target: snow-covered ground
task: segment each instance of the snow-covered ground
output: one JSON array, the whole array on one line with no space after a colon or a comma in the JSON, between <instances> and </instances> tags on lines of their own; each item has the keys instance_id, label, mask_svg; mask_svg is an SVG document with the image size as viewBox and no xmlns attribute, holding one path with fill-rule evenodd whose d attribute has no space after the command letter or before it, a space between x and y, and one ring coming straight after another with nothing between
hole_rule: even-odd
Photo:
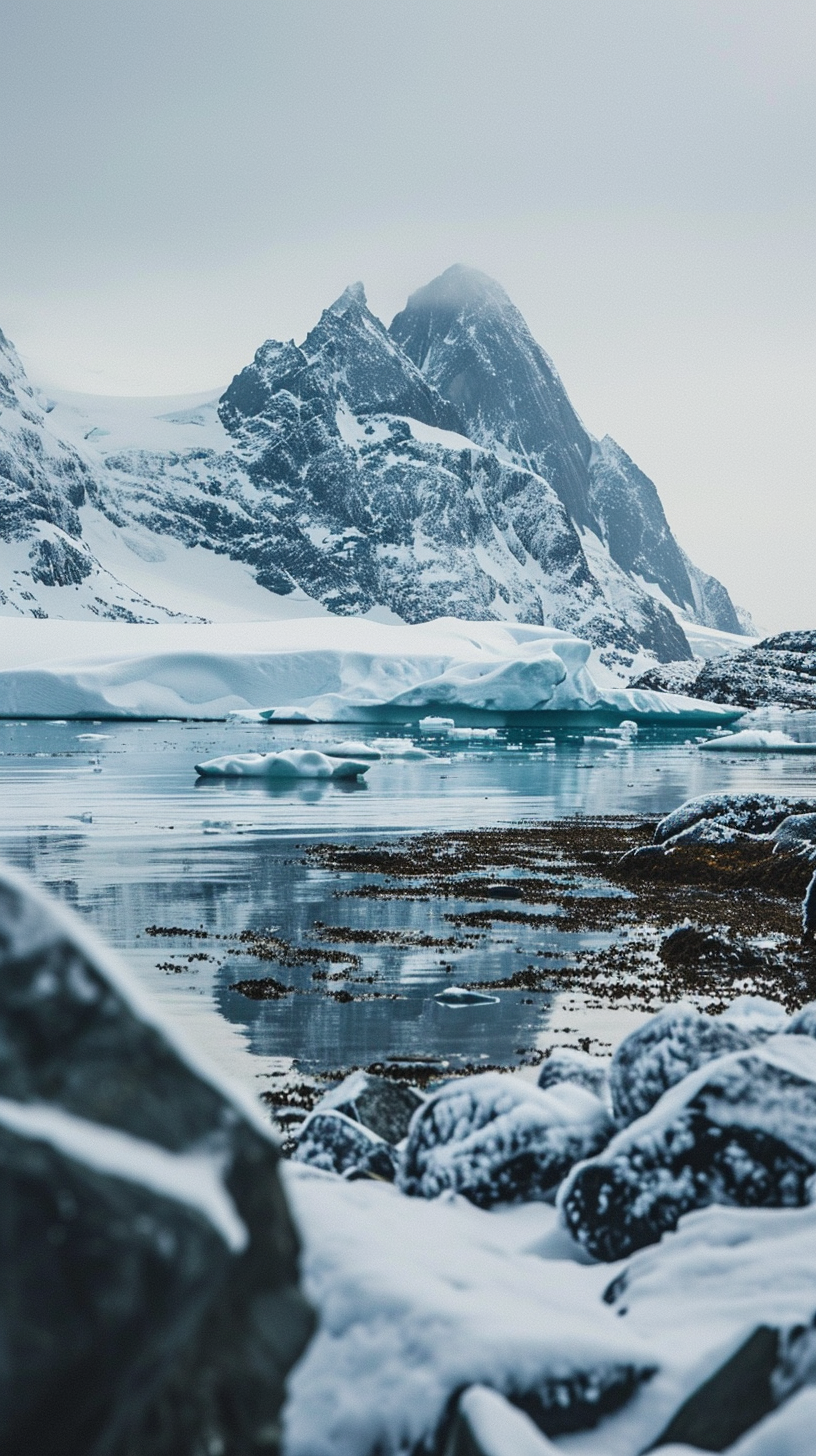
<instances>
[{"instance_id":1,"label":"snow-covered ground","mask_svg":"<svg viewBox=\"0 0 816 1456\"><path fill-rule=\"evenodd\" d=\"M218 719L244 709L292 709L322 721L376 721L389 713L443 705L449 708L503 715L518 712L596 712L641 721L717 724L740 716L737 710L677 695L599 685L590 668L590 643L550 628L443 618L419 625L387 624L369 619L326 616L240 624L145 624L10 620L0 647L0 715L8 717L113 717Z\"/></svg>"}]
</instances>

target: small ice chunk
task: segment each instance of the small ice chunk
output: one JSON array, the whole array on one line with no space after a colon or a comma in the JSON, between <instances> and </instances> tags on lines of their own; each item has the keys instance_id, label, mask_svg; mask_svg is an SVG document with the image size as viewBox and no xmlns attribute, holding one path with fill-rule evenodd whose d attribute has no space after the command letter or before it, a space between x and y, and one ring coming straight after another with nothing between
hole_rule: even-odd
<instances>
[{"instance_id":1,"label":"small ice chunk","mask_svg":"<svg viewBox=\"0 0 816 1456\"><path fill-rule=\"evenodd\" d=\"M454 1009L498 1003L499 997L463 988L451 987L436 994L433 999L439 1004Z\"/></svg>"},{"instance_id":2,"label":"small ice chunk","mask_svg":"<svg viewBox=\"0 0 816 1456\"><path fill-rule=\"evenodd\" d=\"M455 727L455 719L444 717L427 716L419 721L419 729L421 733L430 736L448 736Z\"/></svg>"}]
</instances>

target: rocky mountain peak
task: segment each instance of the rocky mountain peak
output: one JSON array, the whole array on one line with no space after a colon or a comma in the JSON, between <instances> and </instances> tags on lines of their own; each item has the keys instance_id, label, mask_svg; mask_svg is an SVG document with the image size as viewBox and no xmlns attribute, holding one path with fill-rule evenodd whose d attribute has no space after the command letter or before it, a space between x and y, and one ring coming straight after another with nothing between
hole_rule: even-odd
<instances>
[{"instance_id":1,"label":"rocky mountain peak","mask_svg":"<svg viewBox=\"0 0 816 1456\"><path fill-rule=\"evenodd\" d=\"M533 337L523 317L498 283L476 270L457 265L409 297L406 308L394 318L389 331L430 382L459 410L469 435L488 447L499 447L549 481L578 527L594 525L587 497L587 469L592 443L570 402L551 359Z\"/></svg>"},{"instance_id":2,"label":"rocky mountain peak","mask_svg":"<svg viewBox=\"0 0 816 1456\"><path fill-rule=\"evenodd\" d=\"M326 312L343 315L354 309L367 309L367 299L363 283L359 281L355 283L350 284Z\"/></svg>"}]
</instances>

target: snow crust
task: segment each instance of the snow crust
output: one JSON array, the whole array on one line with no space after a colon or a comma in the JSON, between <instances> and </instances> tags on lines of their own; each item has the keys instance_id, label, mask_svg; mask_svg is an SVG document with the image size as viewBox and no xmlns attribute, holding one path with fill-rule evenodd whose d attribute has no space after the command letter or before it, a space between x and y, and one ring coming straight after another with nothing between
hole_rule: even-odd
<instances>
[{"instance_id":1,"label":"snow crust","mask_svg":"<svg viewBox=\"0 0 816 1456\"><path fill-rule=\"evenodd\" d=\"M255 753L221 756L196 765L195 772L203 776L246 777L280 779L341 779L356 778L368 771L371 763L326 755L316 750L293 749L263 754Z\"/></svg>"},{"instance_id":2,"label":"snow crust","mask_svg":"<svg viewBox=\"0 0 816 1456\"><path fill-rule=\"evenodd\" d=\"M388 625L361 618L324 618L246 624L240 629L209 624L110 624L107 652L77 658L74 633L61 638L64 655L44 661L34 637L27 633L28 657L12 643L19 624L9 623L10 652L16 664L0 671L0 717L111 717L223 719L234 711L256 710L270 715L284 704L319 721L379 721L388 710L442 706L499 713L548 711L608 713L638 722L723 723L741 715L737 710L676 695L599 686L589 671L590 644L556 629L445 618L417 625Z\"/></svg>"}]
</instances>

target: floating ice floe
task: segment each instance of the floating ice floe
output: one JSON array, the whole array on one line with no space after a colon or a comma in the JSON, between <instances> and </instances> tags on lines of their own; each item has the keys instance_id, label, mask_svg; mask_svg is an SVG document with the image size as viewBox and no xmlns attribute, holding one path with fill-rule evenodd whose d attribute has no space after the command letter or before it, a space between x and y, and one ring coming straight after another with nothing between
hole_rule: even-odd
<instances>
[{"instance_id":1,"label":"floating ice floe","mask_svg":"<svg viewBox=\"0 0 816 1456\"><path fill-rule=\"evenodd\" d=\"M781 730L761 730L747 729L731 734L724 734L700 743L699 747L705 751L770 752L777 753L816 754L816 742L800 742Z\"/></svg>"},{"instance_id":2,"label":"floating ice floe","mask_svg":"<svg viewBox=\"0 0 816 1456\"><path fill-rule=\"evenodd\" d=\"M42 661L31 647L27 663L0 672L0 717L189 719L222 720L239 712L260 721L380 722L405 720L405 709L464 709L500 715L523 713L585 713L640 722L723 724L742 716L742 710L669 693L599 686L589 668L591 644L552 628L448 618L426 623L393 625L352 618L329 617L223 626L219 624L110 624L108 652L88 657Z\"/></svg>"},{"instance_id":3,"label":"floating ice floe","mask_svg":"<svg viewBox=\"0 0 816 1456\"><path fill-rule=\"evenodd\" d=\"M427 716L419 721L419 731L426 736L441 737L458 740L485 739L495 739L498 735L498 728L480 728L469 726L456 727L453 718Z\"/></svg>"},{"instance_id":4,"label":"floating ice floe","mask_svg":"<svg viewBox=\"0 0 816 1456\"><path fill-rule=\"evenodd\" d=\"M346 759L378 761L383 758L383 752L379 747L361 741L345 740L338 744L329 744L322 751L329 757L333 759L341 758Z\"/></svg>"},{"instance_id":5,"label":"floating ice floe","mask_svg":"<svg viewBox=\"0 0 816 1456\"><path fill-rule=\"evenodd\" d=\"M372 747L379 749L384 757L407 760L429 760L434 757L426 750L415 744L412 740L403 738L382 738L372 740Z\"/></svg>"},{"instance_id":6,"label":"floating ice floe","mask_svg":"<svg viewBox=\"0 0 816 1456\"><path fill-rule=\"evenodd\" d=\"M366 773L371 763L352 759L330 757L316 750L286 750L280 753L225 755L195 765L196 773L203 776L269 778L280 779L352 779Z\"/></svg>"}]
</instances>

